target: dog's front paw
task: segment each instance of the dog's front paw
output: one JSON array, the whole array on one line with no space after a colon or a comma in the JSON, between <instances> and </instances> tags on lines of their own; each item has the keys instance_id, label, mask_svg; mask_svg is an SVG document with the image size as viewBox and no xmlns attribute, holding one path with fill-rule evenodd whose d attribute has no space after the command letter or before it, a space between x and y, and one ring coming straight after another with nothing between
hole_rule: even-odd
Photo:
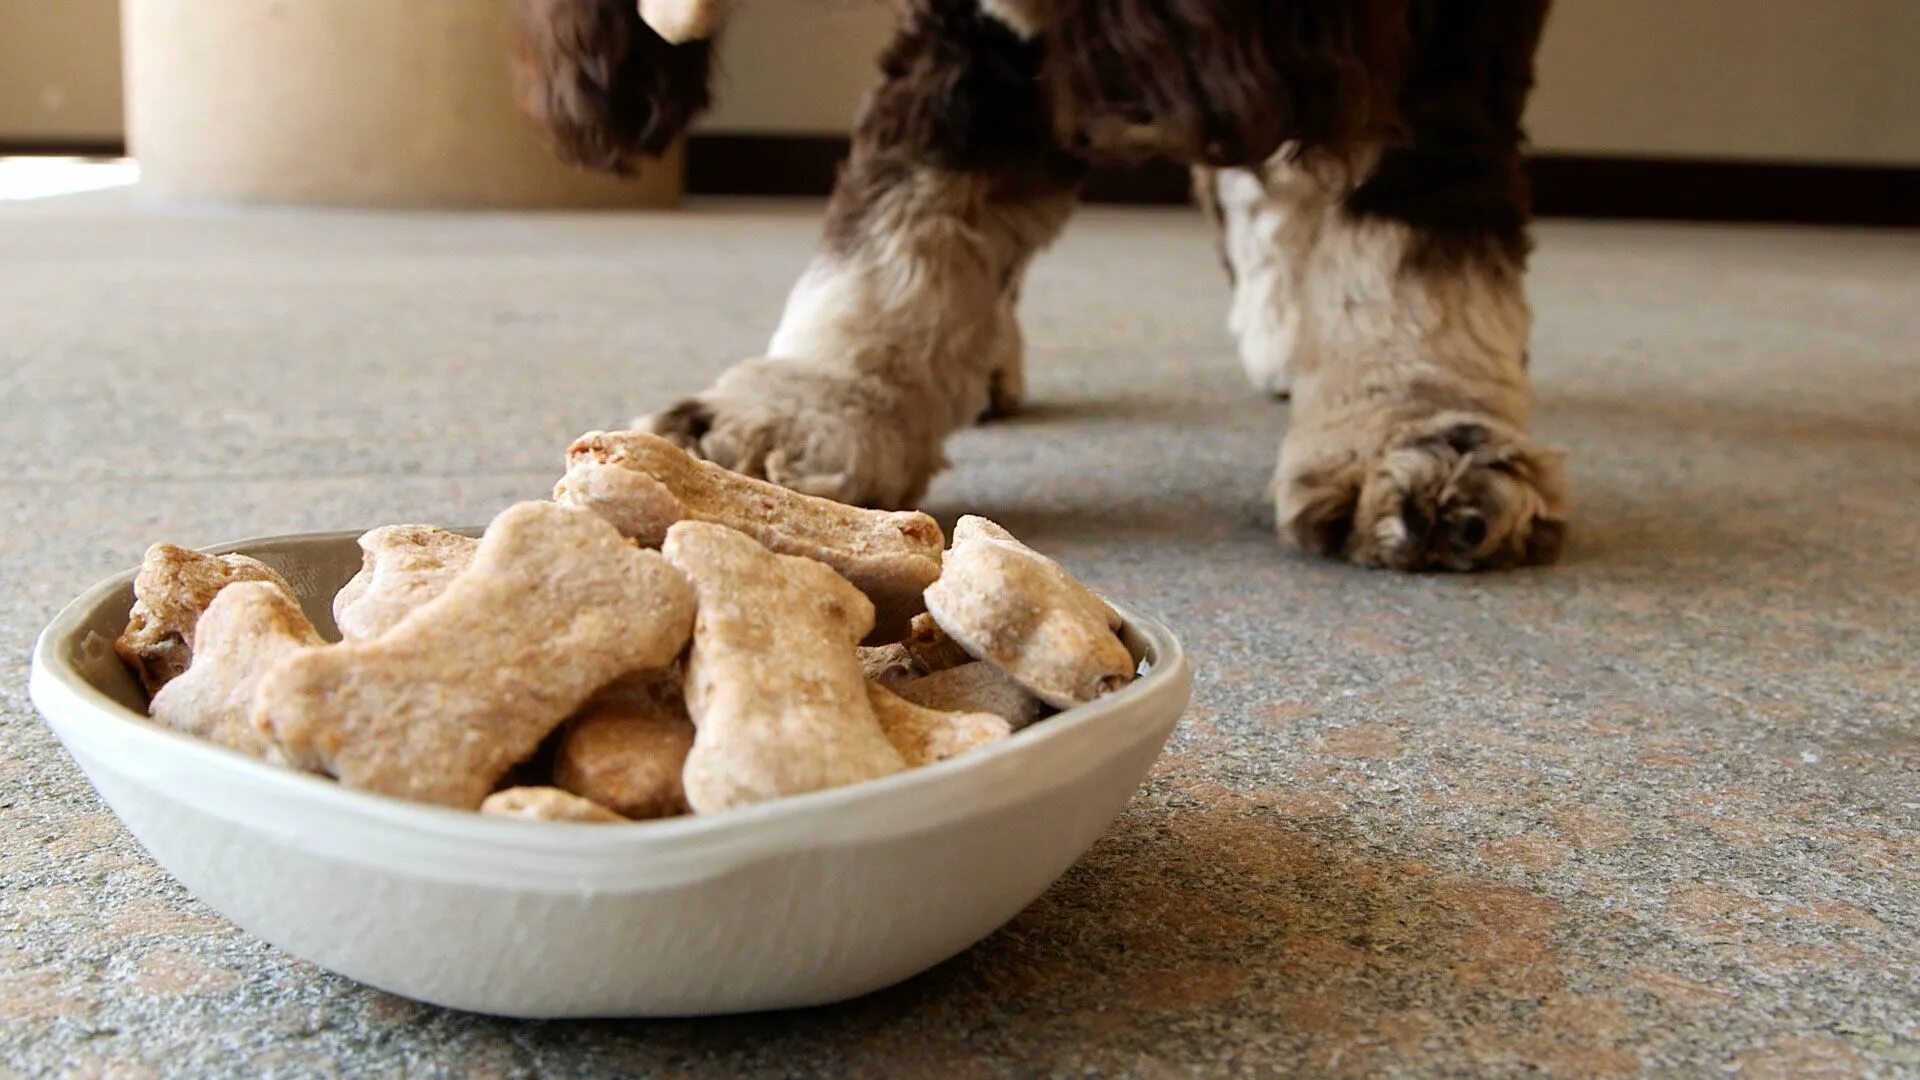
<instances>
[{"instance_id":1,"label":"dog's front paw","mask_svg":"<svg viewBox=\"0 0 1920 1080\"><path fill-rule=\"evenodd\" d=\"M767 480L803 493L869 507L898 510L916 504L941 462L937 442L929 446L912 408L884 383L795 361L762 359L743 362L726 372L709 391L633 423L635 427L664 437L690 453L741 474Z\"/></svg>"},{"instance_id":2,"label":"dog's front paw","mask_svg":"<svg viewBox=\"0 0 1920 1080\"><path fill-rule=\"evenodd\" d=\"M1558 556L1565 534L1569 500L1559 451L1540 447L1506 424L1468 414L1452 412L1397 426L1375 446L1328 446L1339 434L1320 433L1297 444L1290 435L1274 482L1280 533L1308 551L1403 571L1492 569L1552 562Z\"/></svg>"}]
</instances>

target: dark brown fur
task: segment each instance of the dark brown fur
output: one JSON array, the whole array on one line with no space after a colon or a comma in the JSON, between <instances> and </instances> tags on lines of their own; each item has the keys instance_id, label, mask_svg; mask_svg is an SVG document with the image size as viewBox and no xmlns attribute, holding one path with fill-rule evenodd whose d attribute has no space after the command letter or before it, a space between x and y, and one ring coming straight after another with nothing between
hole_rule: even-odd
<instances>
[{"instance_id":1,"label":"dark brown fur","mask_svg":"<svg viewBox=\"0 0 1920 1080\"><path fill-rule=\"evenodd\" d=\"M1223 166L1259 165L1290 141L1308 148L1340 151L1376 140L1393 121L1395 96L1408 47L1404 0L1078 0L1062 5L1059 20L1047 35L1047 80L1052 92L1057 127L1072 144L1107 150L1122 144L1127 127L1152 127L1152 149L1190 163Z\"/></svg>"},{"instance_id":2,"label":"dark brown fur","mask_svg":"<svg viewBox=\"0 0 1920 1080\"><path fill-rule=\"evenodd\" d=\"M1410 257L1417 266L1444 265L1462 258L1495 258L1517 266L1524 260L1529 212L1520 120L1533 79L1532 61L1550 4L1545 0L1078 0L1063 6L1061 21L1048 36L1046 71L1058 128L1069 141L1099 151L1122 145L1129 124L1153 129L1147 148L1198 165L1258 167L1284 146L1296 153L1348 157L1357 150L1378 149L1377 167L1346 202L1349 213L1405 221L1420 237Z\"/></svg>"},{"instance_id":3,"label":"dark brown fur","mask_svg":"<svg viewBox=\"0 0 1920 1080\"><path fill-rule=\"evenodd\" d=\"M1346 200L1348 213L1403 221L1412 226L1419 241L1410 256L1417 266L1443 269L1462 258L1496 258L1516 267L1525 261L1530 202L1523 160L1521 119L1533 79L1533 59L1549 7L1549 0L1410 0L1405 16L1416 48L1397 95L1397 118L1374 173Z\"/></svg>"},{"instance_id":4,"label":"dark brown fur","mask_svg":"<svg viewBox=\"0 0 1920 1080\"><path fill-rule=\"evenodd\" d=\"M1491 255L1517 264L1525 255L1528 206L1519 123L1549 0L1060 0L1041 42L1024 42L980 12L977 0L900 0L901 29L880 62L885 79L867 104L846 176L854 183L881 188L898 180L906 163L1005 176L1009 185L1053 190L1079 182L1086 158L1149 151L1214 166L1258 166L1286 145L1299 152L1380 149L1379 165L1347 202L1350 213L1404 220L1421 236L1412 257L1420 264ZM666 148L708 103L710 44L669 45L639 19L635 0L512 0L520 29L518 55L523 104L548 129L561 156L582 166L619 172ZM846 198L828 236L846 234L845 212L871 200ZM1152 130L1149 142L1134 144L1128 129Z\"/></svg>"},{"instance_id":5,"label":"dark brown fur","mask_svg":"<svg viewBox=\"0 0 1920 1080\"><path fill-rule=\"evenodd\" d=\"M557 155L575 165L616 173L630 173L642 157L661 154L679 137L694 116L707 107L712 45L707 40L672 46L641 21L635 0L511 0L517 29L514 52L517 91L523 108L547 129Z\"/></svg>"},{"instance_id":6,"label":"dark brown fur","mask_svg":"<svg viewBox=\"0 0 1920 1080\"><path fill-rule=\"evenodd\" d=\"M980 17L977 0L913 0L903 6L900 29L879 62L884 80L869 98L854 131L852 149L829 207L825 233L829 247L842 248L856 242L863 217L879 196L922 167L992 177L989 198L1021 203L1075 190L1086 174L1085 160L1060 148L1052 130L1047 100L1040 86L1041 46L1020 39L1000 23Z\"/></svg>"}]
</instances>

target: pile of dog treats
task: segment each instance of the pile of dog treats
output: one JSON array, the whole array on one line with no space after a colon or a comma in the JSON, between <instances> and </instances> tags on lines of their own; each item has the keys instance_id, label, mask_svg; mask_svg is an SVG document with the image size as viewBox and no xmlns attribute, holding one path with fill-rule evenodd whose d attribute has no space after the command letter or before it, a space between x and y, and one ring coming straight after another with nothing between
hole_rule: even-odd
<instances>
[{"instance_id":1,"label":"pile of dog treats","mask_svg":"<svg viewBox=\"0 0 1920 1080\"><path fill-rule=\"evenodd\" d=\"M341 642L325 642L278 573L245 555L208 556L162 543L149 550L135 583L136 603L116 648L150 693L155 721L279 764L326 775L354 788L446 806L542 820L605 822L711 812L885 776L1001 740L1052 711L1087 702L1129 682L1136 670L1113 610L1061 568L983 517L961 518L950 547L927 514L856 509L727 472L643 432L592 433L575 442L552 502L522 502L499 515L478 540L426 525L385 526L361 537L365 565L332 602Z\"/></svg>"}]
</instances>

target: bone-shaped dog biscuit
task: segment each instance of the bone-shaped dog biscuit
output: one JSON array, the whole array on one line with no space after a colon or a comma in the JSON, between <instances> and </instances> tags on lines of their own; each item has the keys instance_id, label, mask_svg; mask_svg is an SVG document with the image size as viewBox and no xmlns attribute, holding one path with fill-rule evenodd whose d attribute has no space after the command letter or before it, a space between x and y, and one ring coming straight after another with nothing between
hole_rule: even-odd
<instances>
[{"instance_id":1,"label":"bone-shaped dog biscuit","mask_svg":"<svg viewBox=\"0 0 1920 1080\"><path fill-rule=\"evenodd\" d=\"M129 623L114 644L118 655L133 669L150 695L189 668L192 657L195 628L199 619L225 585L242 581L267 581L292 593L291 586L278 574L256 559L236 554L212 556L160 542L148 549L134 583L135 601L129 613Z\"/></svg>"},{"instance_id":2,"label":"bone-shaped dog biscuit","mask_svg":"<svg viewBox=\"0 0 1920 1080\"><path fill-rule=\"evenodd\" d=\"M670 525L683 520L716 523L744 532L774 552L805 557L830 566L867 595L876 609L875 643L895 640L907 632L912 617L924 610L923 590L940 575L942 535L937 523L923 512L866 510L799 493L695 459L662 438L643 432L592 432L577 439L568 452L568 472L555 489L556 501L595 510L644 546L660 546Z\"/></svg>"},{"instance_id":3,"label":"bone-shaped dog biscuit","mask_svg":"<svg viewBox=\"0 0 1920 1080\"><path fill-rule=\"evenodd\" d=\"M251 707L257 683L274 664L292 653L325 643L289 592L271 581L244 581L222 588L196 623L193 659L187 671L166 683L153 697L149 714L156 721L177 730L205 738L258 757L276 759L280 756L270 736L251 722Z\"/></svg>"},{"instance_id":4,"label":"bone-shaped dog biscuit","mask_svg":"<svg viewBox=\"0 0 1920 1080\"><path fill-rule=\"evenodd\" d=\"M670 664L688 638L693 615L692 590L658 553L634 548L603 520L586 511L536 501L509 508L490 525L469 568L440 593L378 638L303 651L282 661L261 682L255 697L255 722L269 726L292 764L332 774L350 786L455 807L476 808L508 768L529 756L544 738L601 687L620 675Z\"/></svg>"},{"instance_id":5,"label":"bone-shaped dog biscuit","mask_svg":"<svg viewBox=\"0 0 1920 1080\"><path fill-rule=\"evenodd\" d=\"M668 560L688 576L697 597L698 615L687 666L687 702L697 733L682 776L691 808L704 813L871 779L903 770L907 765L879 728L853 648L872 626L873 606L865 595L828 567L806 558L776 554L741 532L707 522L681 522L669 528L663 550Z\"/></svg>"},{"instance_id":6,"label":"bone-shaped dog biscuit","mask_svg":"<svg viewBox=\"0 0 1920 1080\"><path fill-rule=\"evenodd\" d=\"M438 596L450 582L469 566L480 541L429 525L395 525L374 529L361 536L358 542L364 554L362 568L335 596L332 608L337 626L345 640L360 640L379 636L416 608Z\"/></svg>"},{"instance_id":7,"label":"bone-shaped dog biscuit","mask_svg":"<svg viewBox=\"0 0 1920 1080\"><path fill-rule=\"evenodd\" d=\"M940 579L925 591L928 611L943 630L975 658L994 663L1048 704L1064 708L1089 701L1131 681L1137 665L1115 632L1122 623L1112 609L1052 560L1027 547L994 522L968 515L958 521Z\"/></svg>"},{"instance_id":8,"label":"bone-shaped dog biscuit","mask_svg":"<svg viewBox=\"0 0 1920 1080\"><path fill-rule=\"evenodd\" d=\"M601 690L569 721L556 749L553 762L553 783L560 788L604 806L631 820L680 815L689 811L681 775L696 734L681 689L681 673L674 667L624 678Z\"/></svg>"},{"instance_id":9,"label":"bone-shaped dog biscuit","mask_svg":"<svg viewBox=\"0 0 1920 1080\"><path fill-rule=\"evenodd\" d=\"M592 801L554 787L531 786L508 788L487 796L478 807L481 814L531 820L588 823L617 823L628 819Z\"/></svg>"},{"instance_id":10,"label":"bone-shaped dog biscuit","mask_svg":"<svg viewBox=\"0 0 1920 1080\"><path fill-rule=\"evenodd\" d=\"M1012 730L1006 719L983 712L956 712L928 708L905 699L877 683L868 683L869 702L885 736L910 767L917 767L949 758L965 751L1010 737Z\"/></svg>"},{"instance_id":11,"label":"bone-shaped dog biscuit","mask_svg":"<svg viewBox=\"0 0 1920 1080\"><path fill-rule=\"evenodd\" d=\"M908 701L935 710L988 713L1004 719L1016 732L1039 719L1045 708L1044 703L995 665L982 661L974 661L890 686L894 693Z\"/></svg>"}]
</instances>

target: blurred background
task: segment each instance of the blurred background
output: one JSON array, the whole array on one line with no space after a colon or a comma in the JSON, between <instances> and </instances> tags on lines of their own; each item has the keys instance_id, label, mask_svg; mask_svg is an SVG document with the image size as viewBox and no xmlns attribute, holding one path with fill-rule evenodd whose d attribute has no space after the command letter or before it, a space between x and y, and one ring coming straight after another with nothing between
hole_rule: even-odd
<instances>
[{"instance_id":1,"label":"blurred background","mask_svg":"<svg viewBox=\"0 0 1920 1080\"><path fill-rule=\"evenodd\" d=\"M272 200L421 205L664 205L682 193L821 194L891 22L891 6L878 0L762 0L743 4L724 42L716 107L694 134L686 161L670 160L638 184L617 186L568 174L548 161L508 103L498 0L0 0L0 153L119 155L130 143L159 193ZM1541 209L1548 213L1910 224L1920 157L1920 3L1910 0L1561 0L1549 25L1531 117ZM1095 201L1176 201L1184 196L1178 171L1163 169L1101 179Z\"/></svg>"}]
</instances>

